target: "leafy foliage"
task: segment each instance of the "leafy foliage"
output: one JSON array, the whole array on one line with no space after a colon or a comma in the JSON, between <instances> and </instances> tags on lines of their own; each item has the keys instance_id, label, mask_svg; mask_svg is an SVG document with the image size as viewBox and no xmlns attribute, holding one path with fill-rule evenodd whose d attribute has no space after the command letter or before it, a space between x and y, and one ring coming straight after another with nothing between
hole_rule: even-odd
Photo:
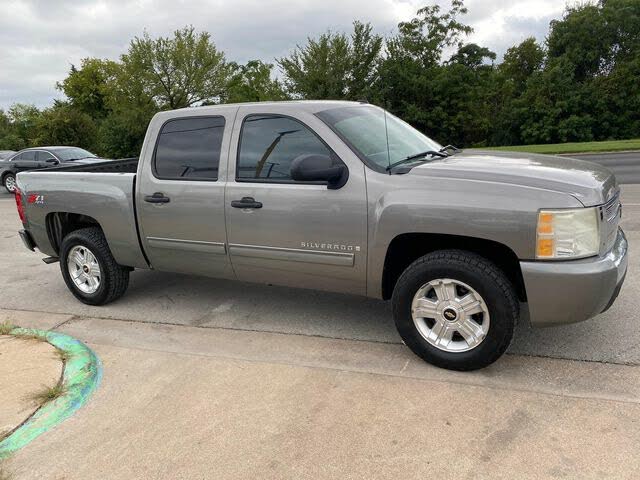
<instances>
[{"instance_id":1,"label":"leafy foliage","mask_svg":"<svg viewBox=\"0 0 640 480\"><path fill-rule=\"evenodd\" d=\"M106 157L138 156L148 122L157 111L206 104L293 99L366 99L384 107L442 143L452 143L462 146L489 146L640 138L640 0L603 0L571 4L560 18L552 21L546 41L541 44L531 37L508 49L500 63L495 53L483 46L466 41L471 29L463 20L467 11L462 0L452 0L447 11L435 4L419 9L413 19L399 24L396 32L385 38L375 33L371 25L355 21L350 33L328 31L295 47L288 55L275 60L281 78L274 78L274 66L256 59L243 64L228 61L206 32L197 32L190 25L167 37L151 38L148 33L133 39L119 61L87 58L78 67L72 66L66 78L57 84L67 99L41 111L32 105L16 104L0 114L0 149L17 149L42 143L65 143L79 145Z\"/></svg>"}]
</instances>

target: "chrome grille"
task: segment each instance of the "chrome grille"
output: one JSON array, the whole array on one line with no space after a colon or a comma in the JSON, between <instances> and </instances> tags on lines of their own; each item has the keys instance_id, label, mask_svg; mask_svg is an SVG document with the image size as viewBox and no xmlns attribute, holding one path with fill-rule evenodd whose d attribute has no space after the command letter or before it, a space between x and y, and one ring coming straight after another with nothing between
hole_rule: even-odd
<instances>
[{"instance_id":1,"label":"chrome grille","mask_svg":"<svg viewBox=\"0 0 640 480\"><path fill-rule=\"evenodd\" d=\"M620 195L620 192L617 192L612 199L611 199L604 205L603 210L603 217L606 222L611 222L617 218L620 212L621 204L619 199Z\"/></svg>"}]
</instances>

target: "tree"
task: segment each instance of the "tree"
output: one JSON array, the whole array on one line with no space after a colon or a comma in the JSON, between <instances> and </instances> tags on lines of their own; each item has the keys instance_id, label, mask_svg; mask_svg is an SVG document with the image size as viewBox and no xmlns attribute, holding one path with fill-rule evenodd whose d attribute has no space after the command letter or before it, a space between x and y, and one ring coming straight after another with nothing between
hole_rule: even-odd
<instances>
[{"instance_id":1,"label":"tree","mask_svg":"<svg viewBox=\"0 0 640 480\"><path fill-rule=\"evenodd\" d=\"M286 100L287 96L281 84L277 79L273 79L271 75L273 65L257 60L251 60L244 65L230 64L234 72L226 88L224 99L226 103L253 102L265 101Z\"/></svg>"},{"instance_id":2,"label":"tree","mask_svg":"<svg viewBox=\"0 0 640 480\"><path fill-rule=\"evenodd\" d=\"M56 85L59 90L63 91L73 108L90 116L95 120L105 118L109 112L108 103L108 97L112 95L116 78L121 67L117 62L92 58L86 58L82 60L80 70L72 65L67 77Z\"/></svg>"},{"instance_id":3,"label":"tree","mask_svg":"<svg viewBox=\"0 0 640 480\"><path fill-rule=\"evenodd\" d=\"M442 104L442 89L448 90L445 96L451 99L452 90L459 87L442 81L442 57L445 49L457 46L458 50L462 45L462 39L472 30L458 19L467 12L461 0L453 0L451 10L442 13L438 5L421 8L414 19L399 24L397 34L386 41L386 53L379 66L375 100L419 129L447 143L455 141L449 137L450 129L443 127L441 120L452 110L449 106Z\"/></svg>"},{"instance_id":4,"label":"tree","mask_svg":"<svg viewBox=\"0 0 640 480\"><path fill-rule=\"evenodd\" d=\"M28 147L32 145L37 134L36 132L38 119L41 113L34 105L16 103L11 106L5 116L8 120L8 124L5 136L1 142L4 148L15 150L19 150Z\"/></svg>"},{"instance_id":5,"label":"tree","mask_svg":"<svg viewBox=\"0 0 640 480\"><path fill-rule=\"evenodd\" d=\"M33 140L33 145L69 145L81 147L92 151L95 149L96 133L96 125L94 121L88 114L81 111L74 107L69 102L61 102L57 101L53 106L42 111L37 120L36 125L36 134Z\"/></svg>"},{"instance_id":6,"label":"tree","mask_svg":"<svg viewBox=\"0 0 640 480\"><path fill-rule=\"evenodd\" d=\"M371 25L355 21L353 25L353 31L350 36L340 33L325 32L316 39L308 38L305 46L298 45L288 57L278 59L277 62L284 75L284 82L288 92L293 96L310 99L358 99L369 94L375 79L375 70L382 46L382 38L378 35L373 34Z\"/></svg>"},{"instance_id":7,"label":"tree","mask_svg":"<svg viewBox=\"0 0 640 480\"><path fill-rule=\"evenodd\" d=\"M230 69L222 52L218 51L207 32L196 33L192 26L175 31L172 38L164 37L153 39L145 32L142 38L136 37L130 44L128 52L120 58L129 79L138 78L146 95L152 98L160 109L174 109L192 106L206 102L215 102L222 97L230 75Z\"/></svg>"},{"instance_id":8,"label":"tree","mask_svg":"<svg viewBox=\"0 0 640 480\"><path fill-rule=\"evenodd\" d=\"M508 49L499 68L506 78L514 82L518 87L522 87L531 76L536 72L540 71L543 65L545 57L545 52L533 37L529 37L518 45Z\"/></svg>"}]
</instances>

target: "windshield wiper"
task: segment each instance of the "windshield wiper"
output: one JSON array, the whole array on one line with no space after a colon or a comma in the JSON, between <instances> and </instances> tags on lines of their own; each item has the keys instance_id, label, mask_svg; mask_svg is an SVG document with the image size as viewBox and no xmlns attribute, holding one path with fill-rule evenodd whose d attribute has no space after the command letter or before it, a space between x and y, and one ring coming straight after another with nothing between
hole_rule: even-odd
<instances>
[{"instance_id":1,"label":"windshield wiper","mask_svg":"<svg viewBox=\"0 0 640 480\"><path fill-rule=\"evenodd\" d=\"M446 152L430 150L429 151L421 152L407 157L394 163L389 165L386 169L388 171L399 165L428 156L435 156L445 158L449 156Z\"/></svg>"},{"instance_id":2,"label":"windshield wiper","mask_svg":"<svg viewBox=\"0 0 640 480\"><path fill-rule=\"evenodd\" d=\"M86 156L84 157L73 158L65 160L63 160L68 162L73 161L82 160L88 158L93 158L95 157Z\"/></svg>"},{"instance_id":3,"label":"windshield wiper","mask_svg":"<svg viewBox=\"0 0 640 480\"><path fill-rule=\"evenodd\" d=\"M439 152L444 153L451 151L455 153L459 152L462 150L457 147L453 145L446 145L439 150Z\"/></svg>"}]
</instances>

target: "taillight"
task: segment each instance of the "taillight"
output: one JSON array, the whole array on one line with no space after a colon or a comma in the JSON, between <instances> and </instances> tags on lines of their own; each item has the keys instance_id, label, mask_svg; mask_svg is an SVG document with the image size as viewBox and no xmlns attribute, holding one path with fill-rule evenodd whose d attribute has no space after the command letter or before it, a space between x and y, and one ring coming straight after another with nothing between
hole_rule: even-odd
<instances>
[{"instance_id":1,"label":"taillight","mask_svg":"<svg viewBox=\"0 0 640 480\"><path fill-rule=\"evenodd\" d=\"M18 212L19 217L24 226L25 223L26 225L26 220L24 210L24 206L22 198L22 194L20 190L16 187L15 188L14 192L15 196L15 200Z\"/></svg>"}]
</instances>

